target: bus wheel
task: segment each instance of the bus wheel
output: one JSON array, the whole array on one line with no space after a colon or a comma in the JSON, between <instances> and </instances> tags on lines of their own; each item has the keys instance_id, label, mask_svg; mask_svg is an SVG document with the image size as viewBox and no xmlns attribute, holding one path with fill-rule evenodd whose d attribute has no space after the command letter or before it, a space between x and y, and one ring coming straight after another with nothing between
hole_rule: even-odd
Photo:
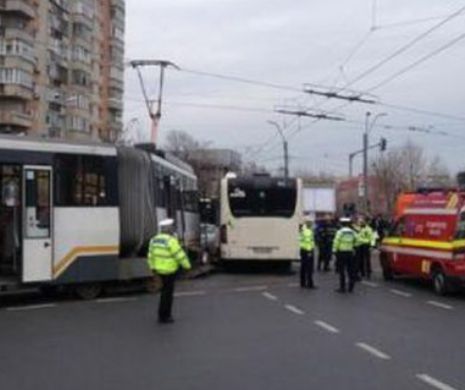
<instances>
[{"instance_id":1,"label":"bus wheel","mask_svg":"<svg viewBox=\"0 0 465 390\"><path fill-rule=\"evenodd\" d=\"M82 284L75 287L75 292L78 297L83 300L91 300L95 299L99 296L100 296L103 290L102 285L99 283L88 283L86 284Z\"/></svg>"},{"instance_id":2,"label":"bus wheel","mask_svg":"<svg viewBox=\"0 0 465 390\"><path fill-rule=\"evenodd\" d=\"M435 268L433 271L432 278L434 290L438 295L445 295L449 292L449 288L446 277L445 276L443 272L440 268Z\"/></svg>"}]
</instances>

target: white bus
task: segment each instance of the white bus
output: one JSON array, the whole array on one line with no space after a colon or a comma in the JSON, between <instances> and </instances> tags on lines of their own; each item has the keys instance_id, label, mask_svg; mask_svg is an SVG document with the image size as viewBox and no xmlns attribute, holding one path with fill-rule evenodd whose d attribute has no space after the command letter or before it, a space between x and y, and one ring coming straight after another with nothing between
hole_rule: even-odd
<instances>
[{"instance_id":1,"label":"white bus","mask_svg":"<svg viewBox=\"0 0 465 390\"><path fill-rule=\"evenodd\" d=\"M302 183L300 179L292 178L286 179L267 176L263 175L246 177L237 177L229 174L221 181L220 202L220 224L221 258L222 262L252 260L276 262L281 262L285 265L290 265L291 261L299 260L298 229L303 217L301 196L302 190Z\"/></svg>"},{"instance_id":2,"label":"white bus","mask_svg":"<svg viewBox=\"0 0 465 390\"><path fill-rule=\"evenodd\" d=\"M98 295L105 284L119 281L148 280L150 273L145 260L149 239L156 233L158 220L169 217L176 219L178 232L188 250L198 251L200 244L197 180L190 166L148 146L132 147L118 147L102 144L73 143L22 137L0 136L0 291L32 286L47 288L68 286L84 298L91 298Z\"/></svg>"}]
</instances>

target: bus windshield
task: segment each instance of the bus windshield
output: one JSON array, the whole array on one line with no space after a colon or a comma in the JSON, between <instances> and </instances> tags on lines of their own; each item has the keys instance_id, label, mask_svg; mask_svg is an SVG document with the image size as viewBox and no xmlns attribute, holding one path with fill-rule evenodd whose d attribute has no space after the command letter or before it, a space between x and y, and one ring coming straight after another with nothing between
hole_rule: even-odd
<instances>
[{"instance_id":1,"label":"bus windshield","mask_svg":"<svg viewBox=\"0 0 465 390\"><path fill-rule=\"evenodd\" d=\"M293 216L295 212L297 200L297 185L295 179L286 179L255 177L251 178L230 179L228 182L228 198L231 211L234 217L285 217L289 218Z\"/></svg>"}]
</instances>

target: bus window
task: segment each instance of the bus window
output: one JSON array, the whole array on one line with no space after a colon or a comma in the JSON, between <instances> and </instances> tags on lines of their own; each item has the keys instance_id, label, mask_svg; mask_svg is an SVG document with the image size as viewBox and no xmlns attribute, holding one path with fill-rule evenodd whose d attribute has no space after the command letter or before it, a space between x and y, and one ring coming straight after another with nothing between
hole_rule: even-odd
<instances>
[{"instance_id":1,"label":"bus window","mask_svg":"<svg viewBox=\"0 0 465 390\"><path fill-rule=\"evenodd\" d=\"M230 180L228 188L228 198L232 215L236 217L292 217L295 213L297 198L297 190L295 181L290 182L285 185L277 185L273 182L260 184L262 183L234 180Z\"/></svg>"},{"instance_id":2,"label":"bus window","mask_svg":"<svg viewBox=\"0 0 465 390\"><path fill-rule=\"evenodd\" d=\"M457 228L456 239L465 239L465 212L462 212L460 215Z\"/></svg>"}]
</instances>

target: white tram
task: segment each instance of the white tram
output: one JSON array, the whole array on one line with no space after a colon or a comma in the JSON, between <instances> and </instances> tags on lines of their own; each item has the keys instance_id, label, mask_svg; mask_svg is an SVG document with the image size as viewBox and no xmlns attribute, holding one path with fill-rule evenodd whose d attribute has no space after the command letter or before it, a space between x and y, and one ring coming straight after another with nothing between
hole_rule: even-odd
<instances>
[{"instance_id":1,"label":"white tram","mask_svg":"<svg viewBox=\"0 0 465 390\"><path fill-rule=\"evenodd\" d=\"M199 252L200 242L197 179L191 167L179 160L148 145L132 147L116 147L112 145L75 143L7 136L0 136L0 291L29 286L53 287L58 286L72 286L81 297L91 298L99 294L104 283L126 280L147 279L150 275L145 258L149 239L156 233L158 220L168 217L175 218L178 234L187 250L193 254Z\"/></svg>"}]
</instances>

